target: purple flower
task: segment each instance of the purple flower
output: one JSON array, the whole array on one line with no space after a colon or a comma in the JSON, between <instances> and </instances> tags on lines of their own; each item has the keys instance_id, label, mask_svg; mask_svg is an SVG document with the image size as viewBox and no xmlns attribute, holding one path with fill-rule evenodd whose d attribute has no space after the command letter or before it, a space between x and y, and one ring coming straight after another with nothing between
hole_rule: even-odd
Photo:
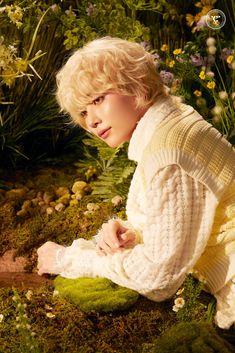
<instances>
[{"instance_id":1,"label":"purple flower","mask_svg":"<svg viewBox=\"0 0 235 353\"><path fill-rule=\"evenodd\" d=\"M94 13L96 9L96 5L94 4L89 3L89 5L86 9L87 16L92 16Z\"/></svg>"},{"instance_id":2,"label":"purple flower","mask_svg":"<svg viewBox=\"0 0 235 353\"><path fill-rule=\"evenodd\" d=\"M75 17L76 17L76 14L71 10L67 10L65 11L66 15L71 15Z\"/></svg>"},{"instance_id":3,"label":"purple flower","mask_svg":"<svg viewBox=\"0 0 235 353\"><path fill-rule=\"evenodd\" d=\"M207 21L206 23L207 16L202 16L198 22L197 22L195 27L195 31L199 31L204 28L207 27Z\"/></svg>"},{"instance_id":4,"label":"purple flower","mask_svg":"<svg viewBox=\"0 0 235 353\"><path fill-rule=\"evenodd\" d=\"M195 54L190 56L190 58L192 65L197 66L202 66L204 63L203 57L198 53Z\"/></svg>"},{"instance_id":5,"label":"purple flower","mask_svg":"<svg viewBox=\"0 0 235 353\"><path fill-rule=\"evenodd\" d=\"M174 76L171 72L163 70L160 71L160 76L162 79L164 84L168 86L170 86L172 84Z\"/></svg>"},{"instance_id":6,"label":"purple flower","mask_svg":"<svg viewBox=\"0 0 235 353\"><path fill-rule=\"evenodd\" d=\"M152 48L151 43L144 41L143 41L139 43L146 51L150 50Z\"/></svg>"},{"instance_id":7,"label":"purple flower","mask_svg":"<svg viewBox=\"0 0 235 353\"><path fill-rule=\"evenodd\" d=\"M232 54L232 50L228 48L223 48L221 51L221 56L220 56L222 60L226 61L228 56Z\"/></svg>"},{"instance_id":8,"label":"purple flower","mask_svg":"<svg viewBox=\"0 0 235 353\"><path fill-rule=\"evenodd\" d=\"M185 61L182 57L176 56L175 60L176 58L176 62L177 61L181 63L184 63Z\"/></svg>"}]
</instances>

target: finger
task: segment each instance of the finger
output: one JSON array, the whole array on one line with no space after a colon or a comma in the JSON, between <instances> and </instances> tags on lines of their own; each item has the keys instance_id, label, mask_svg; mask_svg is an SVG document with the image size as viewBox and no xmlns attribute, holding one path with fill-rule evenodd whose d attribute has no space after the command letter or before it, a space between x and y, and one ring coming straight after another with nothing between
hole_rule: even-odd
<instances>
[{"instance_id":1,"label":"finger","mask_svg":"<svg viewBox=\"0 0 235 353\"><path fill-rule=\"evenodd\" d=\"M122 240L121 239L121 244L124 244L128 242L133 242L135 239L135 233L133 231L127 230L126 232L120 235L120 236Z\"/></svg>"},{"instance_id":2,"label":"finger","mask_svg":"<svg viewBox=\"0 0 235 353\"><path fill-rule=\"evenodd\" d=\"M106 256L106 253L103 251L105 250L103 250L97 245L95 249L96 253L100 256Z\"/></svg>"},{"instance_id":3,"label":"finger","mask_svg":"<svg viewBox=\"0 0 235 353\"><path fill-rule=\"evenodd\" d=\"M40 268L40 270L39 268L37 272L39 276L41 276L45 273L43 269L44 268Z\"/></svg>"},{"instance_id":4,"label":"finger","mask_svg":"<svg viewBox=\"0 0 235 353\"><path fill-rule=\"evenodd\" d=\"M101 240L98 244L98 245L100 248L101 249L107 254L105 255L110 254L112 254L110 255L114 254L115 251L103 240L105 239L101 239Z\"/></svg>"}]
</instances>

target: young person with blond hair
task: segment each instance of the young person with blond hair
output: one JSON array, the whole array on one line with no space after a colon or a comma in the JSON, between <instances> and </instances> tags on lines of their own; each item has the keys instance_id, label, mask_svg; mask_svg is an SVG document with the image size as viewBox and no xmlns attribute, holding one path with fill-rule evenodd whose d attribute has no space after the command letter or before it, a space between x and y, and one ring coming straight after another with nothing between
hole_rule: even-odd
<instances>
[{"instance_id":1,"label":"young person with blond hair","mask_svg":"<svg viewBox=\"0 0 235 353\"><path fill-rule=\"evenodd\" d=\"M96 237L96 241L80 239L74 241L71 246L65 247L49 241L38 249L38 273L59 274L67 278L90 277L105 277L120 285L133 289L154 301L162 301L174 295L190 271L205 282L205 288L215 296L217 301L216 323L222 328L229 328L235 321L235 153L233 148L212 125L207 122L190 106L184 104L178 99L168 94L157 71L153 57L138 44L117 38L104 37L90 42L71 56L57 75L57 99L62 110L70 114L73 121L101 139L114 148L129 140L128 157L138 163L131 184L126 205L127 221L112 219L103 225Z\"/></svg>"}]
</instances>

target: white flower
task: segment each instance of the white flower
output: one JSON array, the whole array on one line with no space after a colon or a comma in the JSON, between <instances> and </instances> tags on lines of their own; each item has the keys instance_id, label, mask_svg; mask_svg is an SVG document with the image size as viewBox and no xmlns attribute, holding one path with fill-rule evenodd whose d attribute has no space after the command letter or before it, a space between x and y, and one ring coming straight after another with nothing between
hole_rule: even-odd
<instances>
[{"instance_id":1,"label":"white flower","mask_svg":"<svg viewBox=\"0 0 235 353\"><path fill-rule=\"evenodd\" d=\"M175 304L172 309L174 312L178 312L179 310L179 306L178 308Z\"/></svg>"},{"instance_id":2,"label":"white flower","mask_svg":"<svg viewBox=\"0 0 235 353\"><path fill-rule=\"evenodd\" d=\"M185 304L185 300L181 297L179 297L175 299L174 302L174 303L177 308L182 308Z\"/></svg>"},{"instance_id":3,"label":"white flower","mask_svg":"<svg viewBox=\"0 0 235 353\"><path fill-rule=\"evenodd\" d=\"M222 112L222 107L217 105L212 109L212 113L215 115L220 115Z\"/></svg>"},{"instance_id":4,"label":"white flower","mask_svg":"<svg viewBox=\"0 0 235 353\"><path fill-rule=\"evenodd\" d=\"M176 295L179 295L183 293L184 289L185 288L183 288L179 289L176 293Z\"/></svg>"},{"instance_id":5,"label":"white flower","mask_svg":"<svg viewBox=\"0 0 235 353\"><path fill-rule=\"evenodd\" d=\"M111 200L112 204L115 206L119 205L123 200L123 198L121 196L118 195L114 196Z\"/></svg>"},{"instance_id":6,"label":"white flower","mask_svg":"<svg viewBox=\"0 0 235 353\"><path fill-rule=\"evenodd\" d=\"M220 91L219 94L220 99L225 100L228 98L228 95L226 91Z\"/></svg>"},{"instance_id":7,"label":"white flower","mask_svg":"<svg viewBox=\"0 0 235 353\"><path fill-rule=\"evenodd\" d=\"M25 295L28 300L31 300L33 293L33 291L32 290L28 290L26 294L27 295Z\"/></svg>"},{"instance_id":8,"label":"white flower","mask_svg":"<svg viewBox=\"0 0 235 353\"><path fill-rule=\"evenodd\" d=\"M2 314L0 314L0 323L3 321L4 317L4 315Z\"/></svg>"},{"instance_id":9,"label":"white flower","mask_svg":"<svg viewBox=\"0 0 235 353\"><path fill-rule=\"evenodd\" d=\"M47 314L46 312L46 316L49 318L52 318L56 316L50 312L49 312Z\"/></svg>"},{"instance_id":10,"label":"white flower","mask_svg":"<svg viewBox=\"0 0 235 353\"><path fill-rule=\"evenodd\" d=\"M206 71L206 76L210 77L214 77L215 76L214 72L210 71L208 71L207 73Z\"/></svg>"},{"instance_id":11,"label":"white flower","mask_svg":"<svg viewBox=\"0 0 235 353\"><path fill-rule=\"evenodd\" d=\"M206 41L207 46L214 46L216 42L215 38L213 37L208 37Z\"/></svg>"},{"instance_id":12,"label":"white flower","mask_svg":"<svg viewBox=\"0 0 235 353\"><path fill-rule=\"evenodd\" d=\"M213 46L209 46L207 50L209 54L214 55L216 53L217 49L216 47L212 45Z\"/></svg>"},{"instance_id":13,"label":"white flower","mask_svg":"<svg viewBox=\"0 0 235 353\"><path fill-rule=\"evenodd\" d=\"M53 293L53 297L59 295L59 291L58 290L54 290Z\"/></svg>"}]
</instances>

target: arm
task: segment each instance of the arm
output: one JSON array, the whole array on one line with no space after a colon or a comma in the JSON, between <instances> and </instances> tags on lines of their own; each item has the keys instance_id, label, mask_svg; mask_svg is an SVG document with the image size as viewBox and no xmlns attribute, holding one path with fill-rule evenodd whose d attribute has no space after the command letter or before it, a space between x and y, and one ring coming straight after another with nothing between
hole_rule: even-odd
<instances>
[{"instance_id":1,"label":"arm","mask_svg":"<svg viewBox=\"0 0 235 353\"><path fill-rule=\"evenodd\" d=\"M121 285L134 289L153 300L160 301L172 296L183 281L187 272L191 269L205 248L211 229L217 202L213 195L201 184L190 177L177 166L173 165L163 169L157 173L147 191L145 209L146 222L143 231L143 244L138 244L132 249L127 249L120 253L101 257L95 253L95 244L81 239L74 241L71 247L66 248L61 261L61 269L60 274L65 277L97 276L108 278Z\"/></svg>"}]
</instances>

